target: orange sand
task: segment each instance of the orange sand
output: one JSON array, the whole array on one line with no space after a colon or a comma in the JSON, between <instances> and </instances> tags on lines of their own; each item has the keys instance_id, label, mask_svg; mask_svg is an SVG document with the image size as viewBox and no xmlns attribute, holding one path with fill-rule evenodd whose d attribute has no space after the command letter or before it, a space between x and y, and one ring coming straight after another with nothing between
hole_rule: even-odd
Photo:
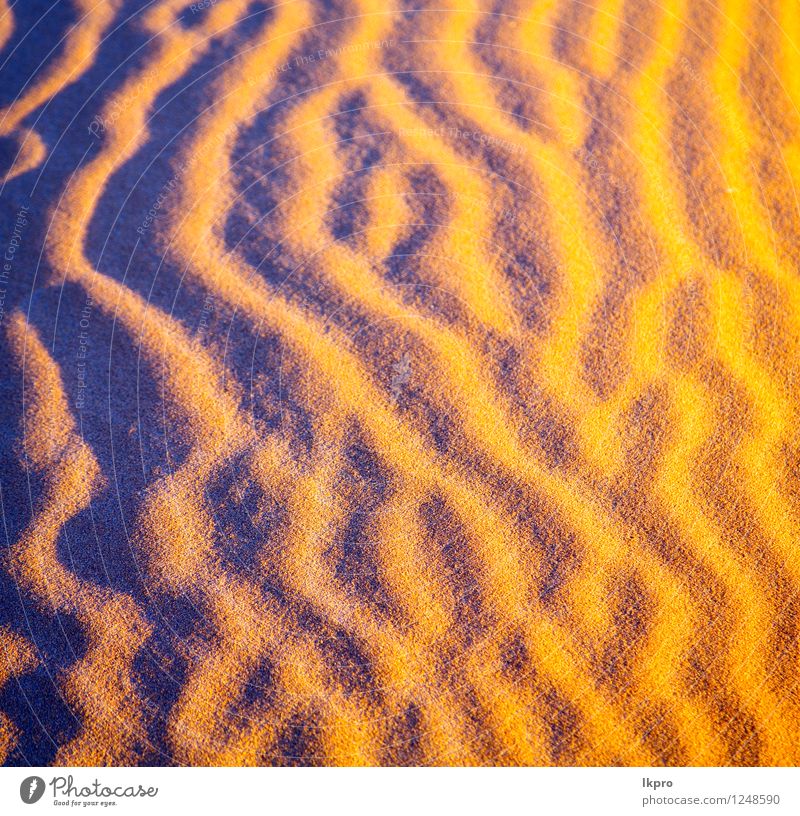
<instances>
[{"instance_id":1,"label":"orange sand","mask_svg":"<svg viewBox=\"0 0 800 816\"><path fill-rule=\"evenodd\" d=\"M427 4L287 2L74 0L63 20L1 4L0 41L10 92L0 113L8 245L21 199L32 202L14 254L1 320L5 403L2 486L6 523L0 627L0 758L11 764L363 764L796 765L800 759L800 553L800 409L795 378L800 336L800 49L800 4L783 0L439 1ZM32 725L35 706L56 712Z\"/></svg>"}]
</instances>

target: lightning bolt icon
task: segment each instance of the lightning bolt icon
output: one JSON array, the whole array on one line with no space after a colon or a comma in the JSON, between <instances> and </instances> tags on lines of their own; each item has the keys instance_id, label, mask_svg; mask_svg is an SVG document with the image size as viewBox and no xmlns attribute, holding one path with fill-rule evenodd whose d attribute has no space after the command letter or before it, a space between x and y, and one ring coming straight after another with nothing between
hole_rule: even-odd
<instances>
[{"instance_id":1,"label":"lightning bolt icon","mask_svg":"<svg viewBox=\"0 0 800 816\"><path fill-rule=\"evenodd\" d=\"M38 780L34 778L31 780L29 788L29 800L31 800L37 788L38 784Z\"/></svg>"}]
</instances>

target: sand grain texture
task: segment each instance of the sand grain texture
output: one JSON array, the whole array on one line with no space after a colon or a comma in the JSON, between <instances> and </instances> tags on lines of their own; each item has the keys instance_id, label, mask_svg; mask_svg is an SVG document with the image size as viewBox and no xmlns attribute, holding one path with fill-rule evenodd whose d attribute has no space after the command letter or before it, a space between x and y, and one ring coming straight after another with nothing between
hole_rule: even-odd
<instances>
[{"instance_id":1,"label":"sand grain texture","mask_svg":"<svg viewBox=\"0 0 800 816\"><path fill-rule=\"evenodd\" d=\"M3 218L0 326L2 556L0 569L0 758L8 765L796 765L800 759L800 432L796 374L800 337L800 5L790 0L388 1L96 0L10 2L0 2L0 204Z\"/></svg>"}]
</instances>

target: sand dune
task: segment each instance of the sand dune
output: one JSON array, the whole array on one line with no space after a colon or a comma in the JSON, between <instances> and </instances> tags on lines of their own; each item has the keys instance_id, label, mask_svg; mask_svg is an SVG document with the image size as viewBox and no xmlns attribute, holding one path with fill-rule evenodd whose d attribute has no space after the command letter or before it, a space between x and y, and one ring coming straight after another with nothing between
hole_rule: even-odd
<instances>
[{"instance_id":1,"label":"sand dune","mask_svg":"<svg viewBox=\"0 0 800 816\"><path fill-rule=\"evenodd\" d=\"M529 0L441 2L180 0L7 3L0 3L0 145L3 223L0 310L2 560L0 566L0 756L6 764L796 765L800 759L800 445L796 369L800 336L800 5L779 0Z\"/></svg>"}]
</instances>

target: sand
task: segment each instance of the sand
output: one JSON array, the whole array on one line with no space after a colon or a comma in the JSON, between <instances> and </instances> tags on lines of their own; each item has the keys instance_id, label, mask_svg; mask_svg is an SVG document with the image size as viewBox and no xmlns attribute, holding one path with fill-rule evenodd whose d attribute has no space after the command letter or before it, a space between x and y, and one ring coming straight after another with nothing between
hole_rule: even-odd
<instances>
[{"instance_id":1,"label":"sand","mask_svg":"<svg viewBox=\"0 0 800 816\"><path fill-rule=\"evenodd\" d=\"M800 5L779 0L438 1L434 3L71 0L1 3L0 7L0 252L0 510L0 759L10 765L796 765L800 759L800 553L800 411L795 374L800 338L800 111Z\"/></svg>"}]
</instances>

